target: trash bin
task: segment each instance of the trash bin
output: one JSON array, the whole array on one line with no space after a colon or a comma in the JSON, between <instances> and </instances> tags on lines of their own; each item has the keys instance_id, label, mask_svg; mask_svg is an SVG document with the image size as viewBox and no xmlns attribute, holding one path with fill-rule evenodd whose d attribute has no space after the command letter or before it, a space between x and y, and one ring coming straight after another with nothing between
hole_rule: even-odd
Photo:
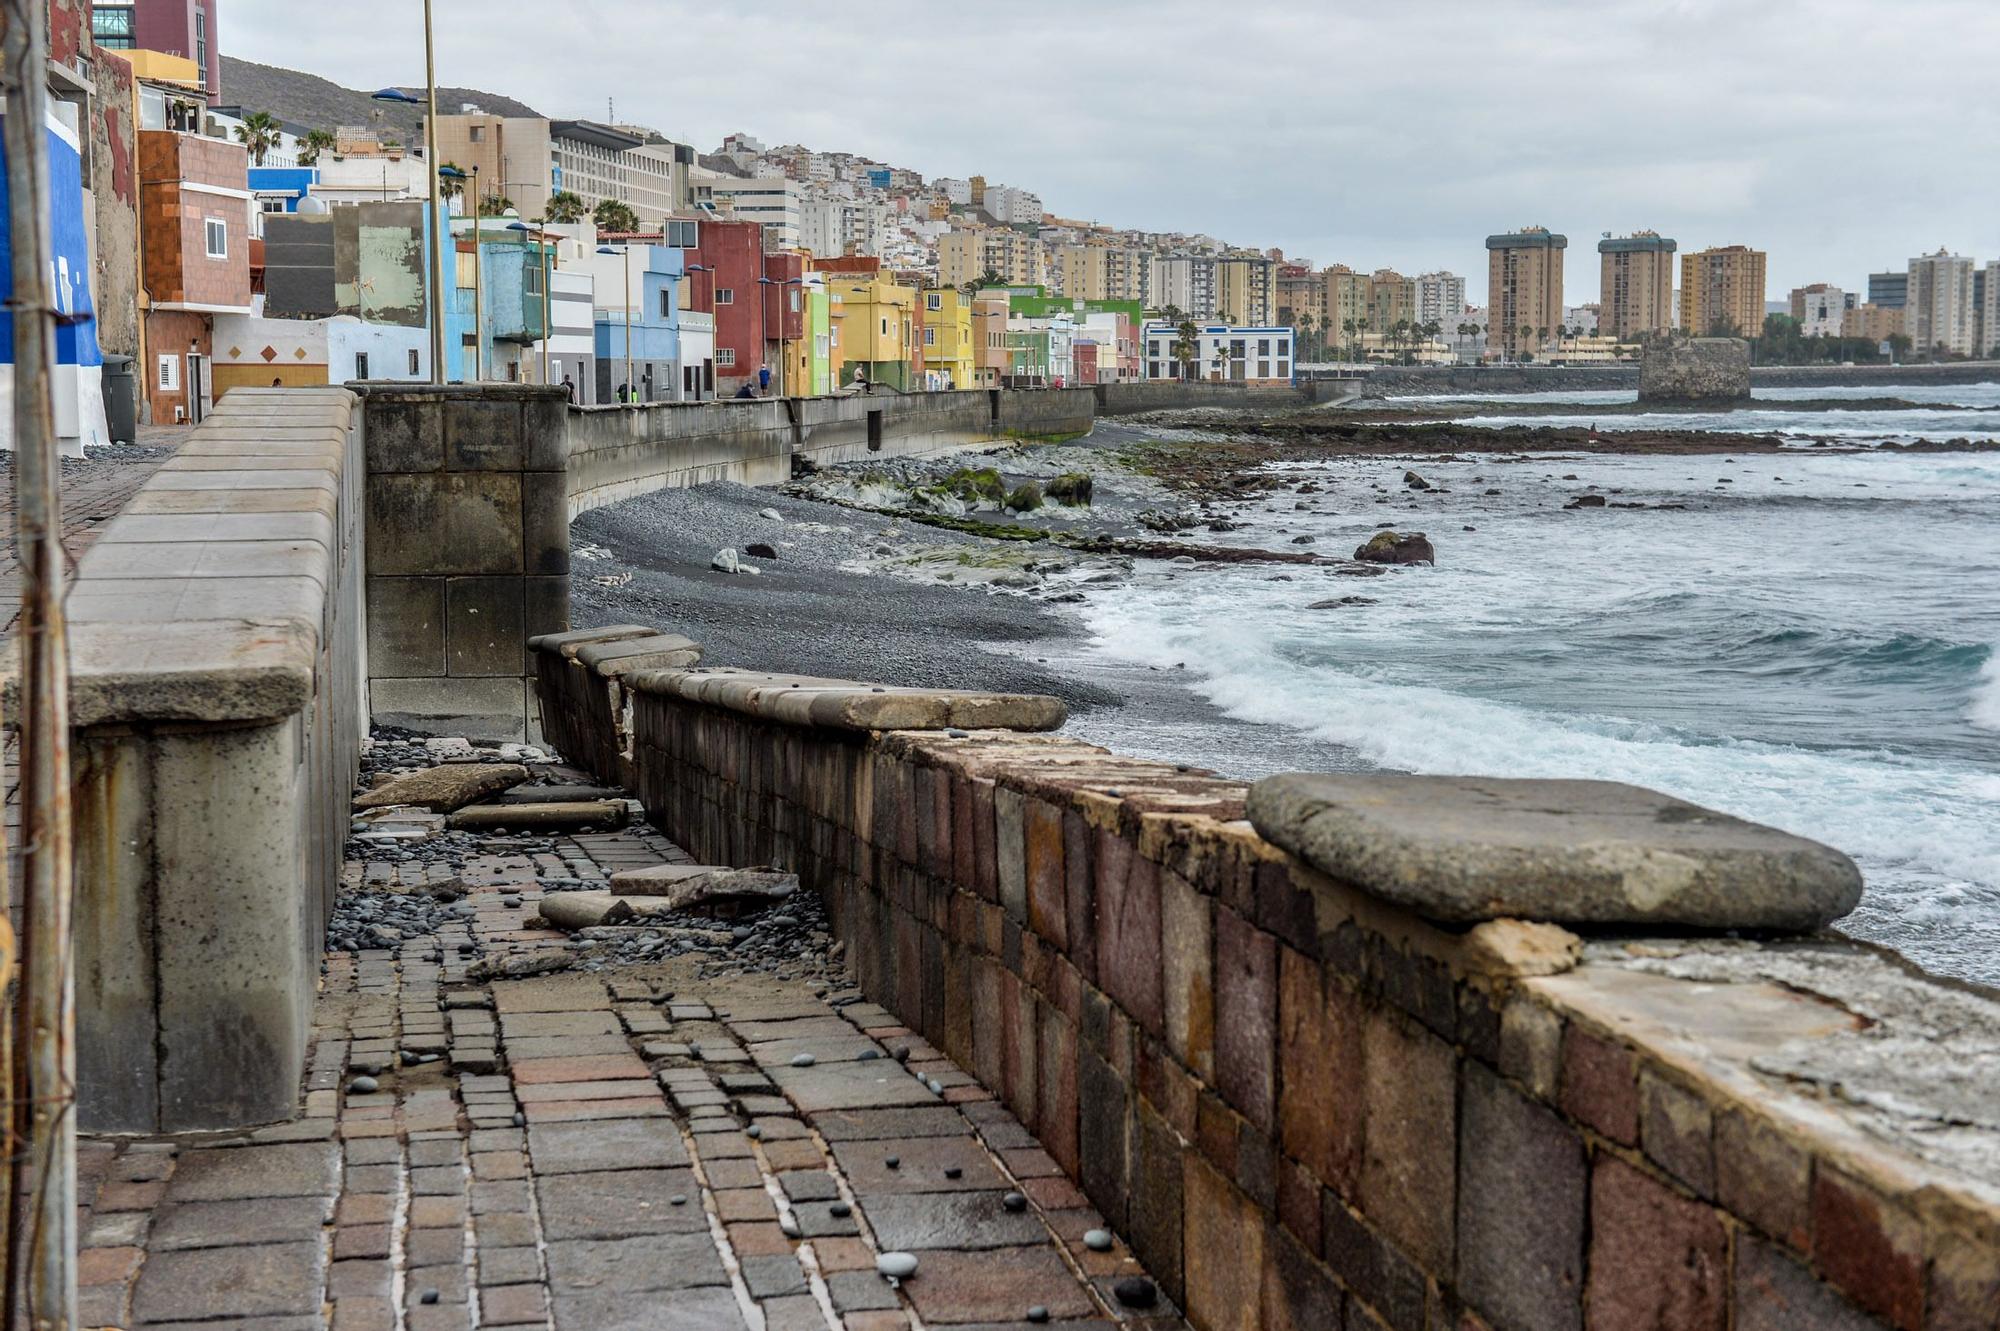
<instances>
[{"instance_id":1,"label":"trash bin","mask_svg":"<svg viewBox=\"0 0 2000 1331\"><path fill-rule=\"evenodd\" d=\"M111 441L116 443L131 444L136 442L137 410L136 378L134 357L120 355L105 355L102 369L101 384L108 429Z\"/></svg>"}]
</instances>

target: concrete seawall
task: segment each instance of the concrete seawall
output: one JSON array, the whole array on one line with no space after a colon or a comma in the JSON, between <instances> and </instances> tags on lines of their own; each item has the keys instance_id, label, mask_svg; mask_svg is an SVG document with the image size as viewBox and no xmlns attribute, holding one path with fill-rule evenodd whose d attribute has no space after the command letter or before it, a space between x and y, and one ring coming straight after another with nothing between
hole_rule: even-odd
<instances>
[{"instance_id":1,"label":"concrete seawall","mask_svg":"<svg viewBox=\"0 0 2000 1331\"><path fill-rule=\"evenodd\" d=\"M72 658L79 1124L87 1130L148 1133L230 1128L294 1115L324 932L338 886L348 806L367 718L362 618L361 442L353 396L343 389L290 391L234 391L113 520L80 564L68 596Z\"/></svg>"},{"instance_id":2,"label":"concrete seawall","mask_svg":"<svg viewBox=\"0 0 2000 1331\"><path fill-rule=\"evenodd\" d=\"M2000 1304L2000 1140L1989 1051L2000 1037L2000 1000L1912 973L1873 950L1824 937L1742 942L1655 929L1594 943L1555 925L1506 920L1444 928L1312 868L1251 829L1241 783L1008 728L1009 710L963 719L991 700L724 671L661 671L611 678L577 660L575 634L535 653L552 734L636 786L654 823L706 863L781 864L824 895L863 989L994 1089L1203 1331L1379 1326L1423 1330L1659 1327L1991 1330Z\"/></svg>"}]
</instances>

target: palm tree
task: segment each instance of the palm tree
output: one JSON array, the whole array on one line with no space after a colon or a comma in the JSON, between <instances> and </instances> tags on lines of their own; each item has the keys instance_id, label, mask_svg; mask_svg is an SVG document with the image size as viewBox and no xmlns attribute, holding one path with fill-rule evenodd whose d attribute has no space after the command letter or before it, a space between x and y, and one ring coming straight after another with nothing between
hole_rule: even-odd
<instances>
[{"instance_id":1,"label":"palm tree","mask_svg":"<svg viewBox=\"0 0 2000 1331\"><path fill-rule=\"evenodd\" d=\"M322 129L312 129L300 138L299 162L303 165L316 165L321 155L332 150L337 144L336 136L329 131Z\"/></svg>"},{"instance_id":2,"label":"palm tree","mask_svg":"<svg viewBox=\"0 0 2000 1331\"><path fill-rule=\"evenodd\" d=\"M1350 361L1357 358L1355 339L1357 330L1357 321L1351 317L1342 321L1342 329L1348 340L1348 357Z\"/></svg>"},{"instance_id":3,"label":"palm tree","mask_svg":"<svg viewBox=\"0 0 2000 1331\"><path fill-rule=\"evenodd\" d=\"M1518 362L1522 357L1523 353L1533 334L1533 327L1523 323L1517 328L1518 338L1515 348L1515 358Z\"/></svg>"},{"instance_id":4,"label":"palm tree","mask_svg":"<svg viewBox=\"0 0 2000 1331\"><path fill-rule=\"evenodd\" d=\"M268 152L281 144L282 130L277 121L265 111L248 112L234 130L237 141L245 146L255 165L262 167Z\"/></svg>"},{"instance_id":5,"label":"palm tree","mask_svg":"<svg viewBox=\"0 0 2000 1331\"><path fill-rule=\"evenodd\" d=\"M600 202L593 211L593 220L601 232L631 234L639 230L639 220L633 209L622 200L607 199Z\"/></svg>"},{"instance_id":6,"label":"palm tree","mask_svg":"<svg viewBox=\"0 0 2000 1331\"><path fill-rule=\"evenodd\" d=\"M1185 381L1191 381L1195 378L1194 367L1199 357L1200 345L1199 329L1192 319L1183 319L1176 328L1176 338L1172 347L1173 358L1182 366L1181 378Z\"/></svg>"},{"instance_id":7,"label":"palm tree","mask_svg":"<svg viewBox=\"0 0 2000 1331\"><path fill-rule=\"evenodd\" d=\"M439 169L439 185L441 197L446 200L456 199L462 194L466 175L454 162L444 162Z\"/></svg>"},{"instance_id":8,"label":"palm tree","mask_svg":"<svg viewBox=\"0 0 2000 1331\"><path fill-rule=\"evenodd\" d=\"M502 217L513 211L515 206L510 198L496 193L487 195L479 201L478 214L481 218Z\"/></svg>"},{"instance_id":9,"label":"palm tree","mask_svg":"<svg viewBox=\"0 0 2000 1331\"><path fill-rule=\"evenodd\" d=\"M1003 285L1005 280L1003 276L998 270L988 266L981 274L977 284L981 288Z\"/></svg>"},{"instance_id":10,"label":"palm tree","mask_svg":"<svg viewBox=\"0 0 2000 1331\"><path fill-rule=\"evenodd\" d=\"M565 190L554 192L549 198L546 211L546 220L551 223L562 224L574 223L583 219L587 212L585 203L578 194Z\"/></svg>"}]
</instances>

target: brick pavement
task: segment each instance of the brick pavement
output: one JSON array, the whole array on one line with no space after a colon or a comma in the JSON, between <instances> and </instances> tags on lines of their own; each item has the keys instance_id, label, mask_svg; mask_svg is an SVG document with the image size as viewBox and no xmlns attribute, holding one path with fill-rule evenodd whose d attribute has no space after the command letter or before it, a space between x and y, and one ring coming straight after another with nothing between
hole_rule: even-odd
<instances>
[{"instance_id":1,"label":"brick pavement","mask_svg":"<svg viewBox=\"0 0 2000 1331\"><path fill-rule=\"evenodd\" d=\"M879 1007L811 973L712 976L714 956L477 983L483 968L569 952L566 936L529 927L545 879L596 880L616 869L687 858L647 828L536 841L491 835L458 874L472 912L393 949L329 955L299 1119L230 1138L85 1142L81 1162L84 1326L365 1331L535 1327L572 1331L909 1331L925 1327L1156 1331L1186 1326L1169 1308L1121 1305L1114 1283L1144 1276L1120 1240L1100 1252L1084 1240L1103 1223L1046 1152L984 1088ZM350 891L422 891L439 869L377 851L346 866ZM896 1284L875 1271L879 1252L914 1252L918 1273Z\"/></svg>"}]
</instances>

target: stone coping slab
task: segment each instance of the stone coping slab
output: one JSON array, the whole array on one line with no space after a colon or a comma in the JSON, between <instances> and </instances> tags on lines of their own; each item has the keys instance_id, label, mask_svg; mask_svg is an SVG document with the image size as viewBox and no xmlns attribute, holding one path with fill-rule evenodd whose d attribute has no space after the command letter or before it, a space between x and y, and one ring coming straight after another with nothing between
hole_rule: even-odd
<instances>
[{"instance_id":1,"label":"stone coping slab","mask_svg":"<svg viewBox=\"0 0 2000 1331\"><path fill-rule=\"evenodd\" d=\"M1811 931L1849 913L1859 902L1863 882L1852 860L1829 847L1638 787L1610 782L1361 774L1284 774L1257 782L1249 792L1248 818L1263 837L1331 876L1435 921L1468 922L1513 918L1591 925Z\"/></svg>"},{"instance_id":2,"label":"stone coping slab","mask_svg":"<svg viewBox=\"0 0 2000 1331\"><path fill-rule=\"evenodd\" d=\"M577 648L573 659L603 675L610 676L642 670L691 666L699 661L702 649L691 640L678 635L659 633L643 637L582 643Z\"/></svg>"},{"instance_id":3,"label":"stone coping slab","mask_svg":"<svg viewBox=\"0 0 2000 1331\"><path fill-rule=\"evenodd\" d=\"M566 632L535 635L528 639L527 646L532 650L556 652L567 659L574 659L583 645L598 643L608 643L626 639L654 636L659 631L649 626L633 625L616 625L598 628L574 630Z\"/></svg>"},{"instance_id":4,"label":"stone coping slab","mask_svg":"<svg viewBox=\"0 0 2000 1331\"><path fill-rule=\"evenodd\" d=\"M355 398L342 388L264 392L237 390L217 404L214 415L191 435L176 458L161 465L80 561L67 601L72 667L72 713L76 725L149 721L218 722L270 720L310 706L328 594L337 580L338 534L334 528ZM194 515L241 515L221 522ZM9 662L7 686L11 691L16 670Z\"/></svg>"},{"instance_id":5,"label":"stone coping slab","mask_svg":"<svg viewBox=\"0 0 2000 1331\"><path fill-rule=\"evenodd\" d=\"M712 668L637 672L626 679L627 685L639 692L660 694L785 724L860 732L903 730L984 729L1051 731L1064 724L1067 709L1059 699L1050 696L900 688L849 681L731 669Z\"/></svg>"}]
</instances>

